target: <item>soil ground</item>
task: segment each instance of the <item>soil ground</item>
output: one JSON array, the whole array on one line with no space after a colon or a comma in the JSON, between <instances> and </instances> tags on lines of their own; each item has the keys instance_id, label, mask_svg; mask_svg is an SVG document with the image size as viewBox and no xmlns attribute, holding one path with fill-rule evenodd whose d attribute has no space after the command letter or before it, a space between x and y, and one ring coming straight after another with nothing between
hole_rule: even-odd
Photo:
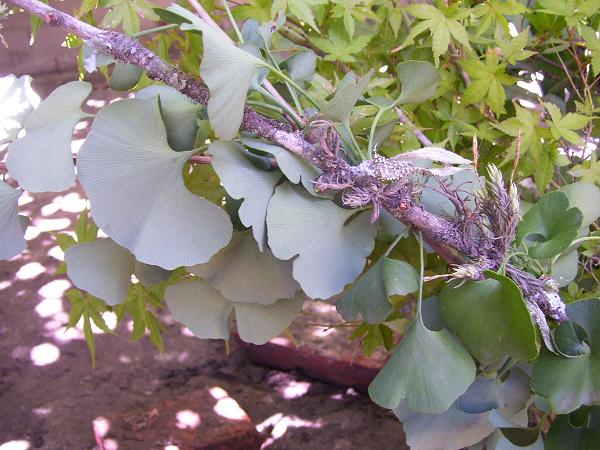
<instances>
[{"instance_id":1,"label":"soil ground","mask_svg":"<svg viewBox=\"0 0 600 450\"><path fill-rule=\"evenodd\" d=\"M49 232L72 230L79 211L85 207L82 190L78 187L59 194L22 195L20 212L31 217L32 225L27 234L28 250L9 261L0 263L0 449L40 448L54 450L95 449L92 421L111 412L130 410L149 402L169 398L203 386L221 386L241 405L261 431L269 437L262 448L284 450L385 450L406 448L401 425L390 412L376 406L365 396L350 389L328 385L293 373L281 372L249 364L240 348L233 346L231 356L226 356L222 341L200 340L184 332L180 325L165 317L165 355L160 355L146 338L137 343L130 343L126 322L116 328L117 336L96 333L97 348L96 369L92 368L89 354L80 329L65 330L69 305L62 295L71 285L65 277L52 275L63 256ZM65 75L48 75L36 82L37 91L43 96L65 79ZM101 102L108 101L110 94L97 85L90 99ZM10 441L26 441L30 447L5 447ZM100 105L91 101L88 106Z\"/></svg>"}]
</instances>

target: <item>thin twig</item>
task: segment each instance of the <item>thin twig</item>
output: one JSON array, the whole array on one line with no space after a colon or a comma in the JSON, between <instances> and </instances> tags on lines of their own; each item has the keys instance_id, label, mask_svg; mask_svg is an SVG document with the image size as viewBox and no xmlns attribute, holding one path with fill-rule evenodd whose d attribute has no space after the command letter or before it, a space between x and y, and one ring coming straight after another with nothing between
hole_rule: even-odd
<instances>
[{"instance_id":1,"label":"thin twig","mask_svg":"<svg viewBox=\"0 0 600 450\"><path fill-rule=\"evenodd\" d=\"M398 106L395 109L395 110L400 120L410 128L418 139L424 146L429 147L433 145L432 141L428 139L422 131L418 129L415 125L409 118L403 110Z\"/></svg>"},{"instance_id":2,"label":"thin twig","mask_svg":"<svg viewBox=\"0 0 600 450\"><path fill-rule=\"evenodd\" d=\"M518 132L515 145L515 155L513 163L513 167L511 173L509 182L510 184L508 185L512 185L514 182L514 176L516 172L519 163L521 152L522 136L522 132L519 128Z\"/></svg>"}]
</instances>

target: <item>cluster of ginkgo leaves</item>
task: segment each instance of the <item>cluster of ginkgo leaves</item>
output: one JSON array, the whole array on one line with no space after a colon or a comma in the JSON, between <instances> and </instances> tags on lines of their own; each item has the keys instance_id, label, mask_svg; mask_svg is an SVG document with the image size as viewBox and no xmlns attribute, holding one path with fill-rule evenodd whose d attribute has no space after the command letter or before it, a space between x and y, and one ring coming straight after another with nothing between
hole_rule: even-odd
<instances>
[{"instance_id":1,"label":"cluster of ginkgo leaves","mask_svg":"<svg viewBox=\"0 0 600 450\"><path fill-rule=\"evenodd\" d=\"M0 145L9 144L5 161L10 178L0 183L0 258L11 258L25 249L28 218L18 215L18 199L22 192L61 192L80 182L92 207L81 215L75 233L55 236L66 258L58 273L66 273L77 288L69 292L71 327L81 321L93 357L95 349L91 324L110 332L101 315L108 310L133 319L133 341L147 335L162 350L160 311L165 308L198 337L228 340L234 331L245 341L261 345L286 330L307 300L324 301L339 295L336 305L345 326L352 324L367 353L381 345L393 353L368 390L373 401L398 415L412 449L596 449L600 438L600 171L598 159L600 80L600 3L595 0L493 0L405 4L392 0L249 1L239 4L200 2L229 33L178 4L161 10L145 0L84 1L76 15L90 24L121 29L185 71L200 75L211 93L207 108L195 103L174 89L149 79L142 68L116 60L71 34L66 45L79 48L80 79L56 88L39 106L27 89L28 77L0 79L0 102L10 99L21 108L0 112ZM313 181L322 173L300 156L240 129L245 105L308 135L326 124L340 135L340 156L355 166L376 156L402 155L425 168L454 165L449 177L414 176L415 198L428 212L453 219L456 205L443 189L455 191L462 202L475 206L477 191L486 190L484 166L494 164L520 187L522 217L506 261L539 279L549 279L566 306L567 321L549 321L549 341L543 339L517 283L502 270L485 272L483 279L444 281L451 269L413 233L383 209L374 222L371 209L349 209L338 195L315 192ZM136 97L112 102L93 116L80 108L93 87L83 79L96 69L106 76L111 90L134 92ZM93 123L73 166L71 142L74 127L84 119ZM140 30L140 17L163 21L157 29ZM196 164L199 155L212 164ZM31 22L34 35L40 22Z\"/></svg>"}]
</instances>

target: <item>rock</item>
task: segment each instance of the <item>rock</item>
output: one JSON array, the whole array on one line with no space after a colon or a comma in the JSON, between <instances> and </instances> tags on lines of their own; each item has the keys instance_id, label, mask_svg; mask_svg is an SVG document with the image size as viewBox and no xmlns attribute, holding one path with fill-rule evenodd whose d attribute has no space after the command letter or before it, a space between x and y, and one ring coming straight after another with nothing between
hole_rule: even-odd
<instances>
[{"instance_id":1,"label":"rock","mask_svg":"<svg viewBox=\"0 0 600 450\"><path fill-rule=\"evenodd\" d=\"M350 341L351 328L344 327L330 328L314 325L315 323L324 324L341 323L342 319L337 312L334 304L307 300L303 309L309 314L300 314L290 326L290 330L297 344L295 346L288 336L279 336L260 346L244 342L237 338L239 344L253 363L282 370L298 370L304 374L322 381L338 385L354 387L362 392L366 392L369 384L386 362L388 356L385 351L375 351L371 357L365 357L358 341Z\"/></svg>"}]
</instances>

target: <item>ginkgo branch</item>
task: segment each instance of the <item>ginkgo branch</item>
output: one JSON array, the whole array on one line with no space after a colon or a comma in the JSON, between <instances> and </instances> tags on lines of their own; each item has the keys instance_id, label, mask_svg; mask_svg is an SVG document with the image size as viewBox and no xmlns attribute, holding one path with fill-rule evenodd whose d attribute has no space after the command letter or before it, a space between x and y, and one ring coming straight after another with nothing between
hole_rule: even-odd
<instances>
[{"instance_id":1,"label":"ginkgo branch","mask_svg":"<svg viewBox=\"0 0 600 450\"><path fill-rule=\"evenodd\" d=\"M82 38L98 51L109 54L119 61L142 67L149 78L162 81L202 105L206 105L209 97L208 88L200 79L183 72L173 65L163 60L136 40L119 32L96 28L37 0L8 0L9 3L19 7L31 14L39 17L49 25L61 28ZM325 176L331 179L343 179L351 183L353 190L366 186L378 186L382 189L386 184L356 166L352 166L342 158L328 150L323 141L308 141L302 130L293 130L286 124L262 116L250 107L246 107L241 125L242 130L253 133L302 157L323 171ZM460 263L473 252L463 237L457 235L455 223L450 219L427 212L424 208L416 203L412 190L408 184L407 189L389 190L373 205L378 211L381 206L390 212L395 218L414 229L422 231L423 237L429 246L449 263L455 264ZM377 164L387 165L385 158L380 158ZM393 185L402 187L402 183L397 182Z\"/></svg>"}]
</instances>

